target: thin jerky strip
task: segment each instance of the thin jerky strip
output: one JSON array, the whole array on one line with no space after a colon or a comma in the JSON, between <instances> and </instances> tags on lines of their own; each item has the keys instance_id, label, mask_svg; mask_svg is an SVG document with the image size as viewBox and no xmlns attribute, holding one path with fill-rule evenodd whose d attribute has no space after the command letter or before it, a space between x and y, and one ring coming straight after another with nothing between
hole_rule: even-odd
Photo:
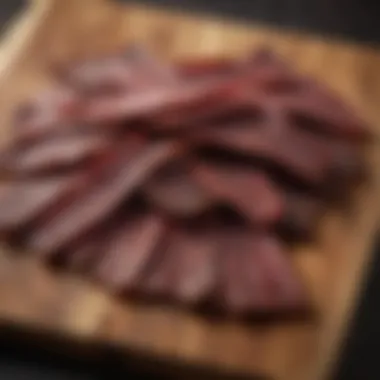
<instances>
[{"instance_id":1,"label":"thin jerky strip","mask_svg":"<svg viewBox=\"0 0 380 380\"><path fill-rule=\"evenodd\" d=\"M90 123L100 124L115 121L125 120L126 121L141 118L148 121L152 120L161 113L166 111L179 112L193 102L207 102L211 99L221 99L230 98L231 91L235 91L240 82L234 80L216 80L213 79L199 83L181 83L175 86L159 87L148 90L140 93L124 94L117 96L113 96L106 99L95 99L86 106L82 115L82 121Z\"/></svg>"},{"instance_id":2,"label":"thin jerky strip","mask_svg":"<svg viewBox=\"0 0 380 380\"><path fill-rule=\"evenodd\" d=\"M194 231L189 230L180 238L177 247L173 247L176 255L175 259L176 267L176 277L174 289L174 295L179 301L192 304L202 302L209 298L216 287L217 265L219 251L215 231L205 229L201 231L196 230Z\"/></svg>"},{"instance_id":3,"label":"thin jerky strip","mask_svg":"<svg viewBox=\"0 0 380 380\"><path fill-rule=\"evenodd\" d=\"M295 241L304 240L310 240L315 234L318 222L326 211L327 205L320 199L311 195L296 192L292 192L288 189L285 193L285 208L282 219L277 223L276 228L280 234L282 236L287 240Z\"/></svg>"},{"instance_id":4,"label":"thin jerky strip","mask_svg":"<svg viewBox=\"0 0 380 380\"><path fill-rule=\"evenodd\" d=\"M330 169L331 158L335 156L334 160L338 158L341 153L340 149L334 151L333 146L329 146L304 133L293 132L285 133L276 136L268 133L259 126L255 128L244 125L235 125L235 129L232 123L230 128L217 129L216 127L212 130L203 132L193 137L198 142L199 146L218 147L241 153L247 157L260 158L282 168L286 172L291 174L302 182L313 185L321 185Z\"/></svg>"},{"instance_id":5,"label":"thin jerky strip","mask_svg":"<svg viewBox=\"0 0 380 380\"><path fill-rule=\"evenodd\" d=\"M149 296L153 297L155 296L164 297L187 304L193 304L198 303L206 299L212 291L216 282L216 257L217 251L216 242L213 235L207 233L187 231L184 230L180 231L175 231L168 235L166 244L161 250L156 252L156 260L145 273L140 282L142 291Z\"/></svg>"},{"instance_id":6,"label":"thin jerky strip","mask_svg":"<svg viewBox=\"0 0 380 380\"><path fill-rule=\"evenodd\" d=\"M81 182L80 176L70 176L62 178L55 178L44 180L14 182L5 185L6 189L0 200L0 230L11 230L29 224L42 213L49 208L75 186Z\"/></svg>"},{"instance_id":7,"label":"thin jerky strip","mask_svg":"<svg viewBox=\"0 0 380 380\"><path fill-rule=\"evenodd\" d=\"M163 164L175 154L175 146L171 143L164 143L155 145L144 150L129 162L125 162L122 153L112 168L107 168L108 174L106 179L93 188L86 194L73 202L72 205L60 213L33 237L30 242L31 246L40 252L47 252L58 249L64 245L70 240L87 230L98 223L106 216L114 210L123 200L127 199L135 190L155 169Z\"/></svg>"},{"instance_id":8,"label":"thin jerky strip","mask_svg":"<svg viewBox=\"0 0 380 380\"><path fill-rule=\"evenodd\" d=\"M309 96L299 97L294 97L287 99L283 106L290 118L293 118L293 123L297 124L306 129L319 130L332 137L338 137L345 140L355 142L368 140L371 135L370 131L364 121L359 119L355 114L339 101L327 95L316 94L312 91Z\"/></svg>"},{"instance_id":9,"label":"thin jerky strip","mask_svg":"<svg viewBox=\"0 0 380 380\"><path fill-rule=\"evenodd\" d=\"M281 219L284 207L284 201L281 193L267 176L257 171L244 169L236 165L229 165L205 164L200 162L195 165L192 173L201 186L203 186L207 192L220 200L233 205L239 212L245 216L252 222L260 226L273 224Z\"/></svg>"},{"instance_id":10,"label":"thin jerky strip","mask_svg":"<svg viewBox=\"0 0 380 380\"><path fill-rule=\"evenodd\" d=\"M113 231L117 227L120 222L120 218L113 216L111 218L107 219L102 223L69 244L61 253L63 263L68 269L88 274L93 269L101 256L104 252L103 248Z\"/></svg>"},{"instance_id":11,"label":"thin jerky strip","mask_svg":"<svg viewBox=\"0 0 380 380\"><path fill-rule=\"evenodd\" d=\"M169 164L158 171L143 185L143 192L148 201L155 207L169 214L180 217L190 217L198 214L210 207L213 202L213 198L192 178L189 169L185 163L178 162Z\"/></svg>"},{"instance_id":12,"label":"thin jerky strip","mask_svg":"<svg viewBox=\"0 0 380 380\"><path fill-rule=\"evenodd\" d=\"M121 223L114 233L109 236L108 242L101 247L103 251L102 257L98 261L93 272L94 276L107 286L116 291L127 291L134 287L138 278L145 267L158 243L161 240L165 230L165 225L163 221L160 217L153 215L129 216L127 220Z\"/></svg>"},{"instance_id":13,"label":"thin jerky strip","mask_svg":"<svg viewBox=\"0 0 380 380\"><path fill-rule=\"evenodd\" d=\"M214 303L223 310L235 314L246 314L253 311L262 311L262 301L266 296L263 291L264 282L262 270L257 264L255 253L255 237L248 238L248 233L244 234L244 232L235 230L225 230L221 238L219 265L218 286Z\"/></svg>"},{"instance_id":14,"label":"thin jerky strip","mask_svg":"<svg viewBox=\"0 0 380 380\"><path fill-rule=\"evenodd\" d=\"M56 130L63 128L77 118L81 111L83 104L83 99L71 89L64 87L57 87L55 89L38 94L39 95L21 107L15 118L12 132L15 140L20 141L29 141L52 130Z\"/></svg>"},{"instance_id":15,"label":"thin jerky strip","mask_svg":"<svg viewBox=\"0 0 380 380\"><path fill-rule=\"evenodd\" d=\"M84 162L103 152L110 143L110 139L100 134L93 133L91 134L82 134L78 133L72 135L46 139L39 143L36 143L10 153L4 161L3 167L14 174L29 174L45 172L53 173L59 171L64 168L75 168L75 165L79 165Z\"/></svg>"},{"instance_id":16,"label":"thin jerky strip","mask_svg":"<svg viewBox=\"0 0 380 380\"><path fill-rule=\"evenodd\" d=\"M223 306L238 314L291 312L297 310L304 310L305 302L302 283L293 270L289 261L286 257L288 253L284 247L277 241L275 237L264 233L230 231L225 236L222 248L224 252L221 257L220 291Z\"/></svg>"},{"instance_id":17,"label":"thin jerky strip","mask_svg":"<svg viewBox=\"0 0 380 380\"><path fill-rule=\"evenodd\" d=\"M264 288L265 299L263 302L265 307L272 311L278 312L282 309L289 310L305 310L307 306L305 288L301 281L300 276L287 256L287 253L284 248L273 240L264 237L260 242L260 246L256 250L255 254L257 258L257 264L261 269L265 277Z\"/></svg>"}]
</instances>

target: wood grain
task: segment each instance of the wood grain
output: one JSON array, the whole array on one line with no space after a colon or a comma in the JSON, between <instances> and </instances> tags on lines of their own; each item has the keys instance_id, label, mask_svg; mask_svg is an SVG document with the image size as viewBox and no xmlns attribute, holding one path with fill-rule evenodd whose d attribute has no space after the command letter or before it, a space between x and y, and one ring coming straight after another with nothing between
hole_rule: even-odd
<instances>
[{"instance_id":1,"label":"wood grain","mask_svg":"<svg viewBox=\"0 0 380 380\"><path fill-rule=\"evenodd\" d=\"M357 195L352 216L327 215L321 226L318 242L310 247L299 247L291 257L306 282L316 306L318 317L316 321L292 323L285 322L272 327L245 326L233 321L225 322L208 321L198 316L172 309L137 305L113 299L95 286L73 276L54 273L33 260L14 256L4 248L0 257L0 316L4 321L15 322L36 329L49 329L75 339L110 342L121 348L140 350L162 357L170 357L183 361L253 374L266 374L278 380L318 380L326 377L342 342L370 257L369 249L379 216L380 164L379 149L374 148L368 155L373 174L372 184ZM124 6L101 0L35 0L11 28L0 50L0 111L2 127L1 137L4 142L8 135L11 113L21 100L49 83L50 64L112 51L123 47L130 41L143 43L159 55L173 59L191 56L238 55L256 47L269 46L288 59L301 71L312 75L339 93L373 125L376 132L380 132L380 52L367 48L243 25L236 25L225 20L216 20L152 10L134 5Z\"/></svg>"}]
</instances>

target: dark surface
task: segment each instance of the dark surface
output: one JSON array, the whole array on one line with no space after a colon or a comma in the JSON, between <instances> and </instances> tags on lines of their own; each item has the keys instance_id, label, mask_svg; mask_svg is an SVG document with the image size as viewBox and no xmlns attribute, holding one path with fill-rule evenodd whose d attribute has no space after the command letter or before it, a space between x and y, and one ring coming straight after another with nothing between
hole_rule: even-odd
<instances>
[{"instance_id":1,"label":"dark surface","mask_svg":"<svg viewBox=\"0 0 380 380\"><path fill-rule=\"evenodd\" d=\"M283 27L304 30L308 32L334 36L364 43L380 43L379 6L376 1L313 0L160 0L147 0L146 2L184 9L198 10L226 15L242 19L274 24ZM94 359L79 359L78 355L69 351L53 353L50 344L36 346L31 338L23 340L23 334L4 334L0 328L0 380L31 380L38 379L75 380L133 378L138 376L124 363L116 359L114 355L103 355ZM380 379L378 360L380 349L380 308L377 295L380 291L380 242L373 243L376 253L372 268L372 272L347 342L335 380L375 380ZM23 1L19 0L0 0L0 30L12 14L19 9Z\"/></svg>"},{"instance_id":2,"label":"dark surface","mask_svg":"<svg viewBox=\"0 0 380 380\"><path fill-rule=\"evenodd\" d=\"M378 21L380 12L378 2L371 0L246 0L143 0L144 3L159 5L180 9L193 10L237 18L242 20L279 25L286 28L299 29L309 32L333 36L367 43L380 42L380 29Z\"/></svg>"}]
</instances>

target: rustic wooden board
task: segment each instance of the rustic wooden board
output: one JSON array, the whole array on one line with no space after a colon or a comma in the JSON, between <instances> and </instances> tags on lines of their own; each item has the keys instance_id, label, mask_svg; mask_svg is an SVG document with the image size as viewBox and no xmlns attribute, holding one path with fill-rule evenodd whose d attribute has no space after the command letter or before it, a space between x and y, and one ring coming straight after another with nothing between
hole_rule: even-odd
<instances>
[{"instance_id":1,"label":"rustic wooden board","mask_svg":"<svg viewBox=\"0 0 380 380\"><path fill-rule=\"evenodd\" d=\"M378 148L368 154L374 174L373 184L358 194L354 213L349 217L327 216L322 226L318 243L310 247L301 247L291 256L307 283L318 311L318 322L283 323L271 328L239 325L235 322L212 322L174 309L135 305L115 300L94 286L72 276L54 274L40 264L25 258L11 258L5 248L0 256L0 316L3 320L28 326L35 329L49 329L82 341L103 341L125 348L144 351L163 357L171 357L192 364L201 364L253 374L260 373L267 374L278 380L324 379L330 369L344 335L369 258L369 248L379 215L380 163ZM378 131L380 126L380 52L371 49L268 30L254 28L225 21L205 19L152 10L136 6L123 6L100 0L35 0L11 28L0 50L0 111L2 138L6 140L11 112L21 99L49 82L48 68L51 63L113 50L125 46L127 41L142 42L159 54L174 59L187 56L236 55L255 47L268 45L293 62L302 71L313 75L337 91L357 108Z\"/></svg>"}]
</instances>

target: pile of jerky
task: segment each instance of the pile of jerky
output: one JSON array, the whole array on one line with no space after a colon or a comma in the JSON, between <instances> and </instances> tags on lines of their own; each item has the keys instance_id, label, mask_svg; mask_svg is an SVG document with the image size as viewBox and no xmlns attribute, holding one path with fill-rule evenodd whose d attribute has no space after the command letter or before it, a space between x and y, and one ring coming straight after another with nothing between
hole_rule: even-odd
<instances>
[{"instance_id":1,"label":"pile of jerky","mask_svg":"<svg viewBox=\"0 0 380 380\"><path fill-rule=\"evenodd\" d=\"M363 151L371 137L368 127L336 96L311 79L300 76L286 63L267 50L256 51L240 59L209 59L170 63L159 60L142 48L133 46L120 53L72 63L54 69L56 80L53 87L20 106L13 120L13 139L2 149L0 162L3 175L0 202L0 226L3 238L12 247L20 248L66 270L76 271L104 285L110 292L163 302L171 302L195 308L206 305L223 313L243 315L292 313L310 307L307 292L290 260L292 243L313 239L316 223L328 208L346 205L354 188L366 178Z\"/></svg>"}]
</instances>

